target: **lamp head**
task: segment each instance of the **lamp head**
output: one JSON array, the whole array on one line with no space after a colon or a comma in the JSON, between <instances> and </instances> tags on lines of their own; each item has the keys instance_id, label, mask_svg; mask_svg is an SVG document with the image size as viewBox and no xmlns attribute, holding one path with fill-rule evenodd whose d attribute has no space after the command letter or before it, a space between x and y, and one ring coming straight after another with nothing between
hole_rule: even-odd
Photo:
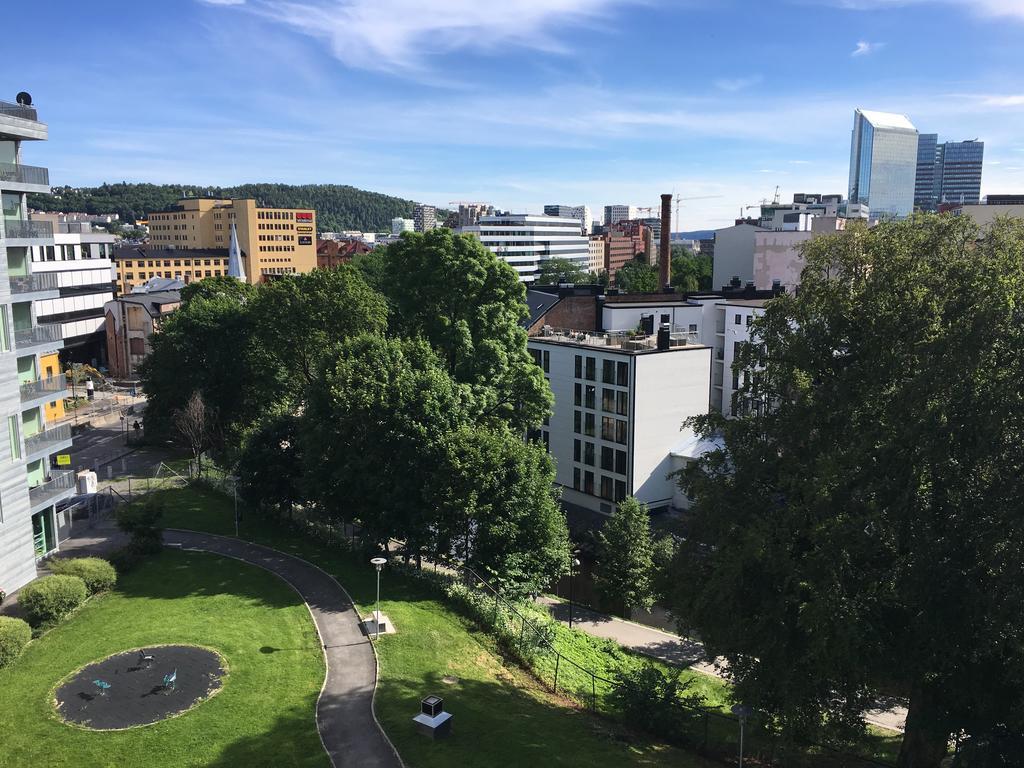
<instances>
[{"instance_id":1,"label":"lamp head","mask_svg":"<svg viewBox=\"0 0 1024 768\"><path fill-rule=\"evenodd\" d=\"M379 572L383 567L387 562L386 558L380 557L373 557L370 561L375 567Z\"/></svg>"}]
</instances>

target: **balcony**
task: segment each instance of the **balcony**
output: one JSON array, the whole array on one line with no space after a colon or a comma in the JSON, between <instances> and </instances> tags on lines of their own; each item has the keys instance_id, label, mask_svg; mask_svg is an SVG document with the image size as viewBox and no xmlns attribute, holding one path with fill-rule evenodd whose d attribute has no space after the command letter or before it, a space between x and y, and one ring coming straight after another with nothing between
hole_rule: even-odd
<instances>
[{"instance_id":1,"label":"balcony","mask_svg":"<svg viewBox=\"0 0 1024 768\"><path fill-rule=\"evenodd\" d=\"M15 219L3 219L3 235L7 240L24 239L53 239L53 224L48 221L38 221Z\"/></svg>"},{"instance_id":2,"label":"balcony","mask_svg":"<svg viewBox=\"0 0 1024 768\"><path fill-rule=\"evenodd\" d=\"M49 480L41 484L29 489L30 504L33 509L54 501L75 488L75 472L69 471L50 471Z\"/></svg>"},{"instance_id":3,"label":"balcony","mask_svg":"<svg viewBox=\"0 0 1024 768\"><path fill-rule=\"evenodd\" d=\"M57 291L59 287L58 282L58 274L55 272L44 272L21 276L9 276L11 293L16 295L49 291Z\"/></svg>"},{"instance_id":4,"label":"balcony","mask_svg":"<svg viewBox=\"0 0 1024 768\"><path fill-rule=\"evenodd\" d=\"M22 191L40 191L45 192L49 190L49 176L47 168L20 164L0 163L0 187L11 189L22 185L33 188Z\"/></svg>"},{"instance_id":5,"label":"balcony","mask_svg":"<svg viewBox=\"0 0 1024 768\"><path fill-rule=\"evenodd\" d=\"M26 456L30 456L53 449L57 446L72 440L70 425L65 424L49 429L40 432L25 438L25 444Z\"/></svg>"},{"instance_id":6,"label":"balcony","mask_svg":"<svg viewBox=\"0 0 1024 768\"><path fill-rule=\"evenodd\" d=\"M38 115L37 110L33 107L4 101L0 101L0 114L27 120L38 121Z\"/></svg>"},{"instance_id":7,"label":"balcony","mask_svg":"<svg viewBox=\"0 0 1024 768\"><path fill-rule=\"evenodd\" d=\"M58 375L25 383L20 386L21 400L24 402L35 400L45 396L48 399L56 399L57 395L67 390L68 388L67 378L65 374L58 374Z\"/></svg>"},{"instance_id":8,"label":"balcony","mask_svg":"<svg viewBox=\"0 0 1024 768\"><path fill-rule=\"evenodd\" d=\"M62 329L60 323L49 323L34 326L30 328L15 331L15 345L17 349L22 350L44 345L59 345L62 340Z\"/></svg>"}]
</instances>

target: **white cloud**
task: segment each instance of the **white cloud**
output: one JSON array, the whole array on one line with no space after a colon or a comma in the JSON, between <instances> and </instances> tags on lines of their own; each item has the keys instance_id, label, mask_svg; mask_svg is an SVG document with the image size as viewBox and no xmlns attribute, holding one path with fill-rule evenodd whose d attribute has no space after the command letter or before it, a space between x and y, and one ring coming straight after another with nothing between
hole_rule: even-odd
<instances>
[{"instance_id":1,"label":"white cloud","mask_svg":"<svg viewBox=\"0 0 1024 768\"><path fill-rule=\"evenodd\" d=\"M911 5L940 4L961 6L978 15L994 17L1011 17L1024 21L1024 4L1019 0L811 0L816 5L829 5L849 10L868 11L909 6Z\"/></svg>"},{"instance_id":2,"label":"white cloud","mask_svg":"<svg viewBox=\"0 0 1024 768\"><path fill-rule=\"evenodd\" d=\"M1016 107L1024 106L1024 95L990 95L982 98L982 105L1000 108Z\"/></svg>"},{"instance_id":3,"label":"white cloud","mask_svg":"<svg viewBox=\"0 0 1024 768\"><path fill-rule=\"evenodd\" d=\"M858 41L855 49L851 52L851 56L855 57L868 55L877 51L886 45L880 42L870 42L861 40L863 41Z\"/></svg>"},{"instance_id":4,"label":"white cloud","mask_svg":"<svg viewBox=\"0 0 1024 768\"><path fill-rule=\"evenodd\" d=\"M460 50L499 51L510 46L556 53L569 53L554 33L559 27L607 17L612 8L640 0L507 0L499 8L474 0L249 0L242 0L245 10L325 43L336 58L351 67L419 75L429 57Z\"/></svg>"},{"instance_id":5,"label":"white cloud","mask_svg":"<svg viewBox=\"0 0 1024 768\"><path fill-rule=\"evenodd\" d=\"M745 89L762 82L763 77L759 74L753 76L734 78L723 78L714 81L715 87L726 92L736 92Z\"/></svg>"}]
</instances>

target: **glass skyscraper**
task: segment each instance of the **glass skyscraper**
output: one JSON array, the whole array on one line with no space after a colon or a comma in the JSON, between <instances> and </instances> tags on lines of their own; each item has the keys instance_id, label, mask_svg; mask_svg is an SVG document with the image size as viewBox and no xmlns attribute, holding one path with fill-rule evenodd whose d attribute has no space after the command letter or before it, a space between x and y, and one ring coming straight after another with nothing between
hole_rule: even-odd
<instances>
[{"instance_id":1,"label":"glass skyscraper","mask_svg":"<svg viewBox=\"0 0 1024 768\"><path fill-rule=\"evenodd\" d=\"M856 109L852 136L850 163L849 202L868 205L872 219L907 216L912 212L914 206L916 177L918 161L918 131L905 115Z\"/></svg>"},{"instance_id":2,"label":"glass skyscraper","mask_svg":"<svg viewBox=\"0 0 1024 768\"><path fill-rule=\"evenodd\" d=\"M984 150L984 142L978 140L938 143L936 134L922 134L920 137L917 174L915 188L915 206L924 210L935 211L940 203L967 204L979 204Z\"/></svg>"}]
</instances>

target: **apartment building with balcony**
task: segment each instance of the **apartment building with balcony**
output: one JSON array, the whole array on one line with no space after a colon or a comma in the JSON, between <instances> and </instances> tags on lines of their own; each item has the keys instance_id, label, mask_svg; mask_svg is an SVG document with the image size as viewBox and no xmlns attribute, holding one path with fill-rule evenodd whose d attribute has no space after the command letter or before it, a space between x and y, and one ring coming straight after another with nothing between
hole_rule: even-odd
<instances>
[{"instance_id":1,"label":"apartment building with balcony","mask_svg":"<svg viewBox=\"0 0 1024 768\"><path fill-rule=\"evenodd\" d=\"M11 592L35 578L37 560L58 549L60 540L71 530L67 512L57 512L56 504L74 492L74 472L57 470L55 456L71 448L71 430L65 425L46 429L45 409L48 404L69 394L63 374L53 370L54 355L64 346L61 323L39 323L40 303L61 297L53 274L36 270L32 255L35 249L57 246L51 221L33 221L28 218L27 193L50 193L48 170L25 164L23 154L34 142L48 139L48 129L31 105L0 102L0 317L0 406L8 435L0 449L0 589Z\"/></svg>"},{"instance_id":2,"label":"apartment building with balcony","mask_svg":"<svg viewBox=\"0 0 1024 768\"><path fill-rule=\"evenodd\" d=\"M501 213L479 217L478 223L462 228L462 232L474 235L484 245L509 264L518 274L521 282L532 283L536 281L542 262L554 258L566 259L587 271L590 263L589 240L582 232L578 219L541 215Z\"/></svg>"}]
</instances>

